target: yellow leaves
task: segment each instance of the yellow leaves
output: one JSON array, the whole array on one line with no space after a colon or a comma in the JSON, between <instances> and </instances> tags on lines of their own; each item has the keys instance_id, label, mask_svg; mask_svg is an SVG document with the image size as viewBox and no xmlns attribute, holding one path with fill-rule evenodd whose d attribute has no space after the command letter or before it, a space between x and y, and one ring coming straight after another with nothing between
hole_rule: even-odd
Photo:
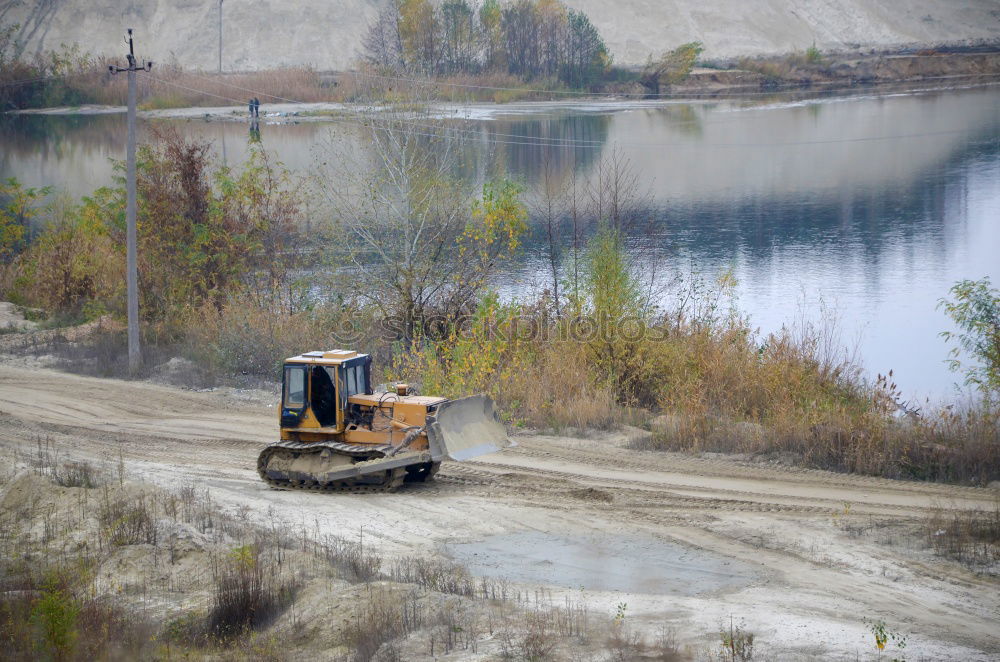
<instances>
[{"instance_id":1,"label":"yellow leaves","mask_svg":"<svg viewBox=\"0 0 1000 662\"><path fill-rule=\"evenodd\" d=\"M485 260L497 252L504 250L511 254L520 246L520 238L527 230L528 211L520 197L522 189L519 185L508 179L503 180L487 182L483 188L482 198L474 204L471 222L467 225L460 240L462 253L469 247L474 249L481 259Z\"/></svg>"},{"instance_id":2,"label":"yellow leaves","mask_svg":"<svg viewBox=\"0 0 1000 662\"><path fill-rule=\"evenodd\" d=\"M233 566L240 569L251 569L256 565L257 559L256 551L252 545L247 544L237 547L230 551L228 557Z\"/></svg>"}]
</instances>

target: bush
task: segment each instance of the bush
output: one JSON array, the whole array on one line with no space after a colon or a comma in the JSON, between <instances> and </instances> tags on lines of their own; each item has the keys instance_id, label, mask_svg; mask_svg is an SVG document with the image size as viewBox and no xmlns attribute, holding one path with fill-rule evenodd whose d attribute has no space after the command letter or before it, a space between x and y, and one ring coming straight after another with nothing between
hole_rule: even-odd
<instances>
[{"instance_id":1,"label":"bush","mask_svg":"<svg viewBox=\"0 0 1000 662\"><path fill-rule=\"evenodd\" d=\"M185 321L183 333L188 352L197 363L220 371L228 375L252 375L274 380L278 378L283 360L306 351L329 349L331 344L331 330L335 324L321 310L305 311L290 314L267 307L254 305L251 300L234 298L221 307L206 304L189 315Z\"/></svg>"},{"instance_id":2,"label":"bush","mask_svg":"<svg viewBox=\"0 0 1000 662\"><path fill-rule=\"evenodd\" d=\"M271 623L292 601L294 590L290 584L279 582L277 562L267 554L263 553L257 544L247 544L234 549L224 556L216 556L213 565L213 604L208 616L209 629L222 638L233 638L241 635L252 629L258 629Z\"/></svg>"},{"instance_id":3,"label":"bush","mask_svg":"<svg viewBox=\"0 0 1000 662\"><path fill-rule=\"evenodd\" d=\"M183 324L192 309L213 305L217 310L234 294L258 307L267 305L290 315L303 308L308 291L293 280L293 270L302 266L295 231L300 214L298 193L281 165L272 162L265 152L256 148L240 173L216 165L209 155L209 144L184 140L175 130L154 133L154 143L140 146L138 154L138 228L140 288L140 311L148 334L161 341L173 341L183 334ZM101 188L79 204L58 211L27 250L4 271L5 295L62 316L90 319L108 313L125 315L125 194L123 188Z\"/></svg>"},{"instance_id":4,"label":"bush","mask_svg":"<svg viewBox=\"0 0 1000 662\"><path fill-rule=\"evenodd\" d=\"M157 530L152 505L145 493L133 494L124 490L113 490L106 488L100 506L98 517L105 540L113 546L124 546L140 544L155 544L157 539Z\"/></svg>"},{"instance_id":5,"label":"bush","mask_svg":"<svg viewBox=\"0 0 1000 662\"><path fill-rule=\"evenodd\" d=\"M56 660L66 659L73 650L77 637L77 618L81 608L73 596L65 590L51 583L44 591L34 605L31 618L40 629L44 649L50 651Z\"/></svg>"},{"instance_id":6,"label":"bush","mask_svg":"<svg viewBox=\"0 0 1000 662\"><path fill-rule=\"evenodd\" d=\"M957 333L944 331L941 335L947 340L955 340L959 345L950 352L949 366L953 371L966 373L966 385L977 387L986 398L1000 396L1000 290L991 287L991 280L987 277L977 281L964 280L957 283L949 290L954 300L942 299L939 304L960 329ZM969 366L963 363L959 356L962 349L980 364Z\"/></svg>"},{"instance_id":7,"label":"bush","mask_svg":"<svg viewBox=\"0 0 1000 662\"><path fill-rule=\"evenodd\" d=\"M941 555L968 565L976 569L989 568L1000 559L1000 498L991 510L949 510L938 508L931 512L924 523L924 532L928 545Z\"/></svg>"}]
</instances>

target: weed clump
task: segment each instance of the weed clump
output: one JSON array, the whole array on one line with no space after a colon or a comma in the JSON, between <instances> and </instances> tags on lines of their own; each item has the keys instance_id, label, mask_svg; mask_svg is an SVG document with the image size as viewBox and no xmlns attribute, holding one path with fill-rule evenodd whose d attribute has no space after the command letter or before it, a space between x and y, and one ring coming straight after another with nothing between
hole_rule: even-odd
<instances>
[{"instance_id":1,"label":"weed clump","mask_svg":"<svg viewBox=\"0 0 1000 662\"><path fill-rule=\"evenodd\" d=\"M156 545L157 540L157 529L151 502L145 493L134 495L124 490L117 491L106 488L101 502L98 517L105 539L113 546L124 546L142 544Z\"/></svg>"},{"instance_id":2,"label":"weed clump","mask_svg":"<svg viewBox=\"0 0 1000 662\"><path fill-rule=\"evenodd\" d=\"M278 563L274 558L262 552L257 544L247 544L235 548L224 555L217 555L213 561L213 603L207 618L209 630L222 638L232 638L253 629L259 629L269 624L292 602L295 588L289 583L281 583L278 578Z\"/></svg>"},{"instance_id":3,"label":"weed clump","mask_svg":"<svg viewBox=\"0 0 1000 662\"><path fill-rule=\"evenodd\" d=\"M991 510L956 510L934 509L923 524L923 532L928 545L938 554L969 566L976 570L994 574L1000 572L996 565L1000 560L1000 498Z\"/></svg>"}]
</instances>

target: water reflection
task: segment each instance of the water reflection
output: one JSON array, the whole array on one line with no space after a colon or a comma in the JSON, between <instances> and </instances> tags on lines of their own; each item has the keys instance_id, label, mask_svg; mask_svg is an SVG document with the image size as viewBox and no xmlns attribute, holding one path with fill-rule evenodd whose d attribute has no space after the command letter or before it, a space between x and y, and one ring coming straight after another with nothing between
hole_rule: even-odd
<instances>
[{"instance_id":1,"label":"water reflection","mask_svg":"<svg viewBox=\"0 0 1000 662\"><path fill-rule=\"evenodd\" d=\"M945 393L953 382L942 361L946 350L937 335L948 323L934 305L956 279L990 276L1000 283L1000 89L988 88L944 93L749 105L741 102L684 103L562 109L513 109L489 120L451 125L448 132L461 153L456 173L474 184L500 170L525 182L530 194L537 192L545 168L563 183L575 177L581 190L613 149L634 165L639 190L648 191L647 222L632 244L649 252L671 270L710 275L731 267L738 279L741 304L757 325L770 330L797 316L799 304L814 312L821 297L839 309L847 338L863 330L862 355L873 370L894 370L908 393ZM111 181L109 158L123 158L124 115L81 117L13 117L0 124L0 176L17 176L30 186L52 184L77 197ZM261 124L194 120L169 122L188 135L213 142L223 161L234 167L245 160L251 142L258 139L294 172L311 173L315 163L335 158L337 149L366 150L366 142L359 128L349 123ZM511 293L545 281L545 232L536 226L524 256L501 283ZM142 123L140 140L150 129Z\"/></svg>"}]
</instances>

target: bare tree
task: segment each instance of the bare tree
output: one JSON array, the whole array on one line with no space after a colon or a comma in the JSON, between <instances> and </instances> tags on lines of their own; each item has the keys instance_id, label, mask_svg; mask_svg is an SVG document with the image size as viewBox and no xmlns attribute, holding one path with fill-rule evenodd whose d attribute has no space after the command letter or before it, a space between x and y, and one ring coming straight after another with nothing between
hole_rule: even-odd
<instances>
[{"instance_id":1,"label":"bare tree","mask_svg":"<svg viewBox=\"0 0 1000 662\"><path fill-rule=\"evenodd\" d=\"M556 315L560 315L560 271L564 241L561 229L563 220L570 202L569 183L566 179L565 172L560 170L553 161L550 150L544 150L542 155L541 178L540 185L530 202L533 215L542 221L546 229L547 249L553 301Z\"/></svg>"},{"instance_id":2,"label":"bare tree","mask_svg":"<svg viewBox=\"0 0 1000 662\"><path fill-rule=\"evenodd\" d=\"M394 1L380 11L375 20L362 40L362 58L368 63L376 67L386 70L393 71L405 68L399 22L399 11Z\"/></svg>"},{"instance_id":3,"label":"bare tree","mask_svg":"<svg viewBox=\"0 0 1000 662\"><path fill-rule=\"evenodd\" d=\"M363 141L370 148L364 154L355 153L348 142L331 143L332 157L320 178L321 187L332 204L338 245L334 247L338 259L352 270L351 287L347 294L376 307L382 319L392 321L399 338L409 340L434 318L454 319L474 308L479 293L499 264L513 251L524 220L511 199L511 188L485 186L482 200L478 199L473 186L454 175L458 170L457 139L450 138L447 124L426 114L417 116L411 111L386 110L370 116L362 130ZM509 232L508 220L518 227Z\"/></svg>"},{"instance_id":4,"label":"bare tree","mask_svg":"<svg viewBox=\"0 0 1000 662\"><path fill-rule=\"evenodd\" d=\"M585 190L589 203L588 214L601 223L606 224L617 232L625 232L631 229L651 205L651 193L640 188L638 173L627 156L615 145L610 154L599 160Z\"/></svg>"}]
</instances>

